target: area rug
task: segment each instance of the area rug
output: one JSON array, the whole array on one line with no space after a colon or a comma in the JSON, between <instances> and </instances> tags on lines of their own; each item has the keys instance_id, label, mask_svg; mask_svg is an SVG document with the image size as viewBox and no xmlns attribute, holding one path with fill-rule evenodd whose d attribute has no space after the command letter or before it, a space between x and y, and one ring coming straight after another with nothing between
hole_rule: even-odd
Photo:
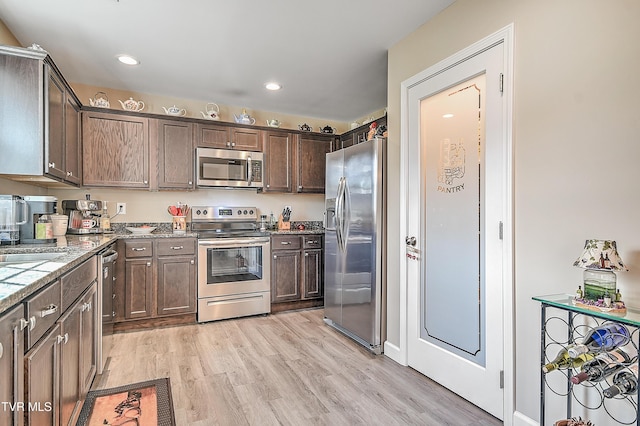
<instances>
[{"instance_id":1,"label":"area rug","mask_svg":"<svg viewBox=\"0 0 640 426\"><path fill-rule=\"evenodd\" d=\"M109 389L90 391L87 396L81 411L77 424L81 426L101 426L110 425L115 426L119 425L128 426L132 425L141 426L176 426L169 378L163 378L144 382L131 384Z\"/></svg>"}]
</instances>

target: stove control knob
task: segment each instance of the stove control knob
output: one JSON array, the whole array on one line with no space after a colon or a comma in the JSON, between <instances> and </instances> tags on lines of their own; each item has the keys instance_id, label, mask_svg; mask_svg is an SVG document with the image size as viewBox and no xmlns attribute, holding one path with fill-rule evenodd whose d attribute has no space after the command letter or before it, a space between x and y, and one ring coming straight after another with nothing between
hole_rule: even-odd
<instances>
[{"instance_id":1,"label":"stove control knob","mask_svg":"<svg viewBox=\"0 0 640 426\"><path fill-rule=\"evenodd\" d=\"M248 213L247 210L244 210L243 213L245 215Z\"/></svg>"},{"instance_id":2,"label":"stove control knob","mask_svg":"<svg viewBox=\"0 0 640 426\"><path fill-rule=\"evenodd\" d=\"M237 214L240 215L242 214L242 211L240 210L238 210Z\"/></svg>"},{"instance_id":3,"label":"stove control knob","mask_svg":"<svg viewBox=\"0 0 640 426\"><path fill-rule=\"evenodd\" d=\"M209 212L205 209L203 212L203 216L204 214L206 216L208 213Z\"/></svg>"},{"instance_id":4,"label":"stove control knob","mask_svg":"<svg viewBox=\"0 0 640 426\"><path fill-rule=\"evenodd\" d=\"M201 213L201 210L197 209L199 210L196 210L196 214L198 217Z\"/></svg>"},{"instance_id":5,"label":"stove control knob","mask_svg":"<svg viewBox=\"0 0 640 426\"><path fill-rule=\"evenodd\" d=\"M254 214L254 211L253 210L249 210L249 214L252 215Z\"/></svg>"}]
</instances>

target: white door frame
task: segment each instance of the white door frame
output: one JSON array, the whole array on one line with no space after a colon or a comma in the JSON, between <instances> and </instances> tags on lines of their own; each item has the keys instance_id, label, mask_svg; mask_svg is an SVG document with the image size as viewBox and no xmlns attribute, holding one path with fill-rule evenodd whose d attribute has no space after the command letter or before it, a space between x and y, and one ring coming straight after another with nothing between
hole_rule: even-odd
<instances>
[{"instance_id":1,"label":"white door frame","mask_svg":"<svg viewBox=\"0 0 640 426\"><path fill-rule=\"evenodd\" d=\"M408 235L407 231L408 167L409 160L408 155L408 94L411 87L500 42L504 43L503 116L504 151L505 185L503 189L504 196L503 251L503 260L504 354L504 425L513 425L513 415L515 408L515 381L514 360L515 352L513 334L514 327L513 248L513 144L512 124L513 86L513 62L514 32L513 23L406 80L401 83L401 134L400 213L399 218L401 243L398 256L400 280L399 305L399 320L400 330L398 347L385 352L402 365L408 365L407 344L408 301L407 296L406 252L403 235Z\"/></svg>"}]
</instances>

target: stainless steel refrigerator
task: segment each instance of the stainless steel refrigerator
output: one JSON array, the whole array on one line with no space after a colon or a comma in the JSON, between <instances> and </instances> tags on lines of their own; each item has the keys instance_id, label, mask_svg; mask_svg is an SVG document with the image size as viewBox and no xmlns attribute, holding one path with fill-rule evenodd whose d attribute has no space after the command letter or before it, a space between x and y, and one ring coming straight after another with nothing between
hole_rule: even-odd
<instances>
[{"instance_id":1,"label":"stainless steel refrigerator","mask_svg":"<svg viewBox=\"0 0 640 426\"><path fill-rule=\"evenodd\" d=\"M385 185L386 138L376 138L326 155L325 228L325 266L324 317L326 323L352 338L376 354L382 353L386 330L385 211L386 206Z\"/></svg>"}]
</instances>

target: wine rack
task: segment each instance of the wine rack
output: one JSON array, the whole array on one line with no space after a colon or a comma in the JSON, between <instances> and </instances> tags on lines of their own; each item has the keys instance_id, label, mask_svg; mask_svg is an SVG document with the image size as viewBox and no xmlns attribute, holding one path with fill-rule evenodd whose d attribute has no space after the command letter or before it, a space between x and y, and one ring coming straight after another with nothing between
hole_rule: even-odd
<instances>
[{"instance_id":1,"label":"wine rack","mask_svg":"<svg viewBox=\"0 0 640 426\"><path fill-rule=\"evenodd\" d=\"M591 420L598 426L615 424L640 426L640 413L638 405L640 390L640 386L629 395L619 395L613 398L604 398L603 391L613 384L612 375L599 382L585 381L579 384L572 384L570 378L580 371L571 369L553 370L546 374L540 370L540 426L552 426L554 422L563 418L580 417ZM541 366L550 362L560 350L568 348L571 344L578 343L596 327L611 322L622 324L629 330L631 339L622 349L629 354L631 360L623 366L621 371L628 370L630 366L638 363L638 349L640 345L640 310L628 308L624 313L609 311L593 310L572 305L573 296L564 294L532 297L541 304Z\"/></svg>"}]
</instances>

